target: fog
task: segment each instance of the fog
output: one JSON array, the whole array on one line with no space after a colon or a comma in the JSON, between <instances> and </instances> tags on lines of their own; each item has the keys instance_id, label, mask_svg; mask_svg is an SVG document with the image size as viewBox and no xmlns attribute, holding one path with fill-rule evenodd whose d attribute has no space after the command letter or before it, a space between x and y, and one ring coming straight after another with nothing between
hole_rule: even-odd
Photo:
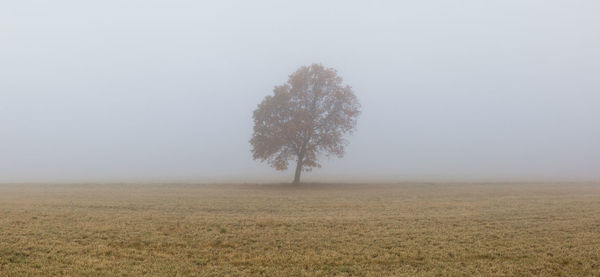
<instances>
[{"instance_id":1,"label":"fog","mask_svg":"<svg viewBox=\"0 0 600 277\"><path fill-rule=\"evenodd\" d=\"M356 132L349 136L344 159L323 159L323 167L302 175L306 181L463 181L600 180L600 2L596 1L169 1L114 1L5 1L0 4L0 182L62 182L137 181L234 182L291 181L294 167L282 173L252 159L249 142L252 132L252 112L260 101L299 67L316 62L335 69L354 90L363 107Z\"/></svg>"}]
</instances>

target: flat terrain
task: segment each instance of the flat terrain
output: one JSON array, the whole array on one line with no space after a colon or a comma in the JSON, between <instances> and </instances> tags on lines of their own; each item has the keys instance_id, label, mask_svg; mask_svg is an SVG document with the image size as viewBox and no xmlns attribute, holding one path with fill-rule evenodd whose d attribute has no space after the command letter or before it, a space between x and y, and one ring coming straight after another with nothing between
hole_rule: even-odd
<instances>
[{"instance_id":1,"label":"flat terrain","mask_svg":"<svg viewBox=\"0 0 600 277\"><path fill-rule=\"evenodd\" d=\"M0 185L0 275L71 275L101 276L176 275L247 275L288 276L292 275L389 276L397 275L448 276L492 275L600 276L600 184L404 184L334 184L212 185L175 184L167 185L107 185L93 184L71 185Z\"/></svg>"}]
</instances>

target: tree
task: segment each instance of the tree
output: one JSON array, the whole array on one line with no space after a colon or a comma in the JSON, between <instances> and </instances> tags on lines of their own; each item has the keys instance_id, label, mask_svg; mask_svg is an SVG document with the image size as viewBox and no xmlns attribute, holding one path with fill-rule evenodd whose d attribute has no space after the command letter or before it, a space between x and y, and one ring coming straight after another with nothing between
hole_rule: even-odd
<instances>
[{"instance_id":1,"label":"tree","mask_svg":"<svg viewBox=\"0 0 600 277\"><path fill-rule=\"evenodd\" d=\"M293 184L299 184L302 170L309 171L316 167L321 167L318 161L319 154L324 154L328 157L334 155L340 158L344 156L344 147L347 143L343 136L347 133L352 133L356 126L360 105L351 87L342 85L342 78L337 75L337 70L330 68L325 68L319 64L313 64L309 66L303 66L289 76L287 83L275 87L272 95L266 96L253 113L254 127L253 135L250 141L254 160L265 161L277 170L286 170L290 160L296 160L296 168Z\"/></svg>"}]
</instances>

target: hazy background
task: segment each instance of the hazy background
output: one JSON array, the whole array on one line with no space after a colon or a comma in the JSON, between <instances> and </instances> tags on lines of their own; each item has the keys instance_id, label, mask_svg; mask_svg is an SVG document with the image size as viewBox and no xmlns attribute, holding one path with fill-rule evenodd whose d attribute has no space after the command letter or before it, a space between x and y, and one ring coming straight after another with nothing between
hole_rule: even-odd
<instances>
[{"instance_id":1,"label":"hazy background","mask_svg":"<svg viewBox=\"0 0 600 277\"><path fill-rule=\"evenodd\" d=\"M358 1L17 1L0 2L0 182L58 181L291 181L293 171L279 172L251 159L249 140L252 132L251 114L259 102L301 65L317 62L337 69L347 84L353 86L364 109L344 159L325 160L323 168L304 175L306 180L377 181L414 180L600 180L600 1L576 1Z\"/></svg>"}]
</instances>

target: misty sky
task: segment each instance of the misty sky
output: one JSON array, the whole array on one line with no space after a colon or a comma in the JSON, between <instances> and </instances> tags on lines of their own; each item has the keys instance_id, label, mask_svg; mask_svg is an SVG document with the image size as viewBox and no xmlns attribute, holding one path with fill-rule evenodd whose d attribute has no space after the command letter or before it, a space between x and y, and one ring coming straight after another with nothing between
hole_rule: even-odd
<instances>
[{"instance_id":1,"label":"misty sky","mask_svg":"<svg viewBox=\"0 0 600 277\"><path fill-rule=\"evenodd\" d=\"M144 1L18 1L0 2L0 182L123 181L292 181L293 170L278 172L252 159L249 142L252 130L251 114L259 102L300 66L318 62L335 69L354 90L362 105L362 114L343 159L324 160L324 167L304 175L306 180L377 181L428 180L600 180L600 1L503 1Z\"/></svg>"}]
</instances>

